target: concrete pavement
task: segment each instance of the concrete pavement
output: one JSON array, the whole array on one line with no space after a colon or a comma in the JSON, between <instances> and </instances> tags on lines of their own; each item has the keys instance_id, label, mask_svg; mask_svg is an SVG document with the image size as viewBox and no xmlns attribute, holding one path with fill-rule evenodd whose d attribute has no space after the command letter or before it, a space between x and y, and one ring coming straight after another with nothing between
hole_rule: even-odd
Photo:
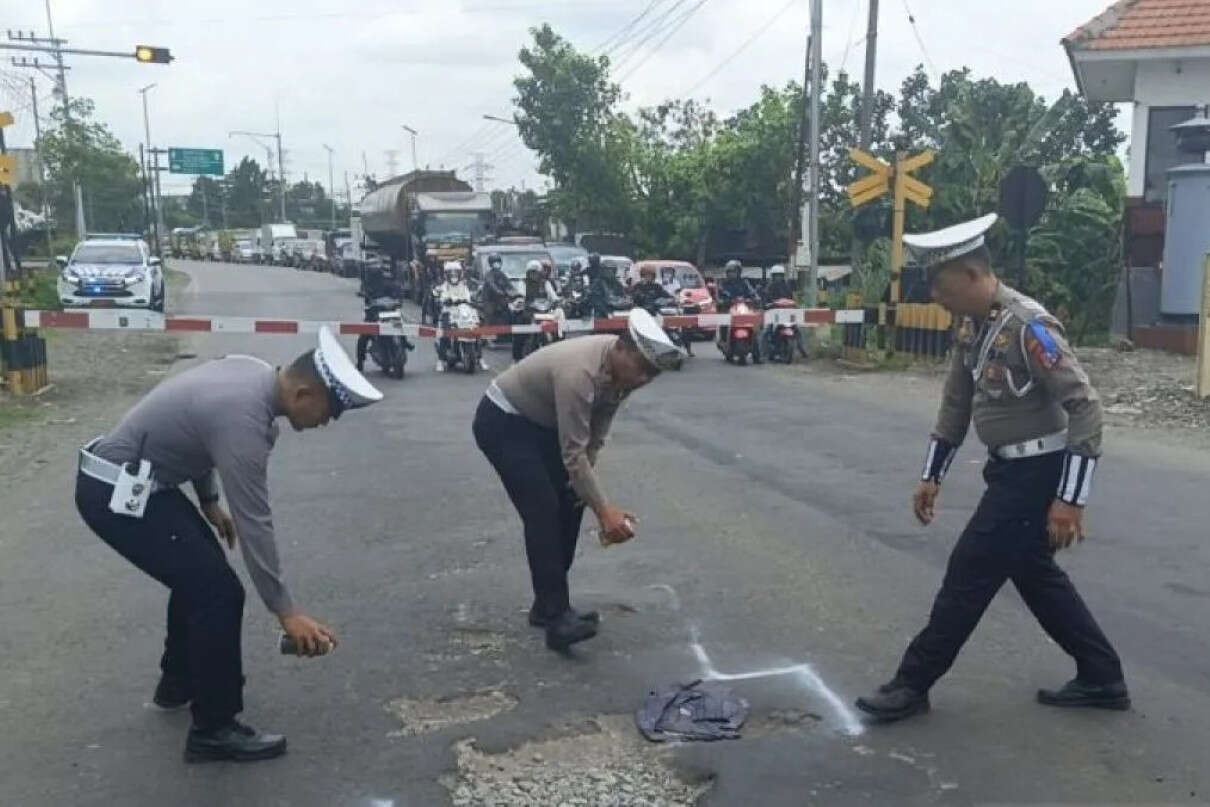
<instances>
[{"instance_id":1,"label":"concrete pavement","mask_svg":"<svg viewBox=\"0 0 1210 807\"><path fill-rule=\"evenodd\" d=\"M964 804L982 802L1204 802L1210 795L1205 756L1210 744L1210 591L1205 530L1210 462L1202 451L1163 447L1143 434L1111 432L1089 515L1092 539L1062 560L1124 658L1136 707L1128 713L1057 712L1033 703L1034 689L1070 678L1071 666L1008 589L997 599L954 669L934 690L932 714L890 727L856 727L848 703L888 677L909 637L922 625L954 539L981 493L978 446L968 442L947 482L938 523L926 531L914 524L907 505L938 390L775 367L731 367L705 344L683 373L666 374L627 403L602 458L603 479L618 502L641 515L641 537L630 545L603 550L586 531L572 581L576 604L603 609L603 632L567 660L549 653L524 619L529 593L517 518L470 436L470 419L488 377L433 373L432 342L421 341L401 382L370 373L388 399L315 433L281 435L269 474L286 575L301 606L337 629L343 644L331 658L303 661L276 655L276 624L249 588L245 636L247 721L289 735L292 750L281 760L253 765L185 766L179 759L188 717L145 709L157 676L166 594L88 533L71 506L71 451L54 458L41 478L0 494L0 724L0 804L446 804L460 767L453 745L469 736L488 754L559 736L570 746L633 711L649 687L702 675L695 636L715 669L737 675L788 666L797 672L733 682L755 707L746 740L662 750L658 759L693 781L709 781L705 804ZM352 281L286 269L183 264L195 280L177 309L191 313L361 319ZM240 351L284 363L311 345L306 337L213 335L192 339L199 359ZM482 701L494 716L414 734L399 718L426 703L437 724ZM507 351L492 351L487 361L503 368Z\"/></svg>"}]
</instances>

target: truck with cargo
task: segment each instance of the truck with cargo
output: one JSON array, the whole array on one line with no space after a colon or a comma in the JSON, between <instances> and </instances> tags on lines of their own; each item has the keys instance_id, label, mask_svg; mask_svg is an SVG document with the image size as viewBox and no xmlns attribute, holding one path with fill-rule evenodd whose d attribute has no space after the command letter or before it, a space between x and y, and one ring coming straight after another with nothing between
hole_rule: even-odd
<instances>
[{"instance_id":1,"label":"truck with cargo","mask_svg":"<svg viewBox=\"0 0 1210 807\"><path fill-rule=\"evenodd\" d=\"M457 178L454 172L421 170L408 173L368 194L359 205L361 227L366 239L377 245L389 258L393 272L404 278L409 292L415 301L421 302L427 289L439 275L445 261L460 260L469 267L475 245L482 242L493 230L494 216L490 193L473 191L469 184Z\"/></svg>"}]
</instances>

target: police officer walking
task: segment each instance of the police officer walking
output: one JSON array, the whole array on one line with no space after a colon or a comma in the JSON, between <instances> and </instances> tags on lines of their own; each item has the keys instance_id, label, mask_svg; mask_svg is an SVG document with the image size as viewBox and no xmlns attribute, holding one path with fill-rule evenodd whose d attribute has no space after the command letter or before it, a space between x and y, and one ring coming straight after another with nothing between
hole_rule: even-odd
<instances>
[{"instance_id":1,"label":"police officer walking","mask_svg":"<svg viewBox=\"0 0 1210 807\"><path fill-rule=\"evenodd\" d=\"M285 752L284 736L259 732L235 720L244 707L240 640L244 590L207 521L233 549L238 536L248 573L262 599L303 655L321 655L337 644L334 632L296 608L284 581L276 545L267 484L268 459L279 432L275 420L284 416L296 431L322 426L346 410L367 406L383 396L361 376L329 330L320 331L318 346L281 369L249 356L231 356L197 366L161 384L131 410L108 435L93 441L80 451L75 503L86 524L113 549L170 590L162 674L152 700L160 708L177 709L191 704L193 722L184 748L186 761L269 759ZM194 507L179 487L189 481L201 507ZM219 480L232 514L220 505Z\"/></svg>"},{"instance_id":2,"label":"police officer walking","mask_svg":"<svg viewBox=\"0 0 1210 807\"><path fill-rule=\"evenodd\" d=\"M682 359L681 353L646 310L631 310L628 330L620 335L588 336L559 342L529 355L493 380L480 403L472 426L476 443L497 472L524 525L525 544L534 596L528 623L546 629L546 646L558 652L596 635L599 618L596 612L580 613L571 607L568 582L585 505L598 517L603 543L621 543L635 536L636 517L613 504L603 490L594 468L618 407L627 396Z\"/></svg>"},{"instance_id":3,"label":"police officer walking","mask_svg":"<svg viewBox=\"0 0 1210 807\"><path fill-rule=\"evenodd\" d=\"M1038 690L1037 700L1050 706L1128 709L1130 704L1120 660L1064 571L1054 561L1055 552L1083 539L1082 516L1101 451L1102 414L1099 398L1065 339L1060 323L1035 301L1001 283L991 269L984 235L998 217L993 214L935 232L903 237L905 243L928 272L934 299L960 318L960 328L937 422L912 506L920 523L930 524L943 479L973 419L977 433L991 453L982 472L988 488L953 551L926 627L910 642L893 680L856 702L860 709L881 720L897 720L928 710L930 688L948 670L999 588L1010 579L1044 630L1076 663L1076 677L1058 690Z\"/></svg>"}]
</instances>

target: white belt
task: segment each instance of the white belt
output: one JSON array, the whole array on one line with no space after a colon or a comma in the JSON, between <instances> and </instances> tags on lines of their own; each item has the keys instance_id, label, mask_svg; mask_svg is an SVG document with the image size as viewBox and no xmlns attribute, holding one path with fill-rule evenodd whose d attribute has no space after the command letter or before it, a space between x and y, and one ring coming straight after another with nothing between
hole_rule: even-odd
<instances>
[{"instance_id":1,"label":"white belt","mask_svg":"<svg viewBox=\"0 0 1210 807\"><path fill-rule=\"evenodd\" d=\"M501 410L507 414L516 416L521 414L508 400L494 379L490 383L485 393L486 397L490 400Z\"/></svg>"},{"instance_id":2,"label":"white belt","mask_svg":"<svg viewBox=\"0 0 1210 807\"><path fill-rule=\"evenodd\" d=\"M105 483L114 485L120 477L122 468L120 464L113 463L95 455L90 451L101 438L95 438L79 450L79 471L92 478ZM158 492L169 487L153 480L152 493Z\"/></svg>"},{"instance_id":3,"label":"white belt","mask_svg":"<svg viewBox=\"0 0 1210 807\"><path fill-rule=\"evenodd\" d=\"M1065 450L1067 446L1067 430L1017 443L1004 445L991 450L992 454L1002 459L1013 460L1028 458L1057 452Z\"/></svg>"}]
</instances>

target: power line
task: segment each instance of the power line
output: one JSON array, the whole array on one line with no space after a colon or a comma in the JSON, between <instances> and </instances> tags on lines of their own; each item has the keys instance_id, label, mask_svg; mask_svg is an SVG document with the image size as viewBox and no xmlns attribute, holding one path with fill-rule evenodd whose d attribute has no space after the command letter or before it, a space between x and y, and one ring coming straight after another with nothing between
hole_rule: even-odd
<instances>
[{"instance_id":1,"label":"power line","mask_svg":"<svg viewBox=\"0 0 1210 807\"><path fill-rule=\"evenodd\" d=\"M635 64L618 80L623 84L628 79L666 44L669 39L679 31L686 23L708 0L699 0L696 4L687 10L671 28L667 33L639 62Z\"/></svg>"},{"instance_id":2,"label":"power line","mask_svg":"<svg viewBox=\"0 0 1210 807\"><path fill-rule=\"evenodd\" d=\"M652 0L640 14L630 20L627 24L610 36L591 51L589 52L594 55L600 53L613 44L620 41L625 34L641 21L657 6L666 0Z\"/></svg>"},{"instance_id":3,"label":"power line","mask_svg":"<svg viewBox=\"0 0 1210 807\"><path fill-rule=\"evenodd\" d=\"M619 44L613 49L617 56L613 66L618 70L650 41L661 34L672 17L687 0L674 0L674 2L647 25L643 30L635 32L627 41ZM608 55L614 56L614 52Z\"/></svg>"},{"instance_id":4,"label":"power line","mask_svg":"<svg viewBox=\"0 0 1210 807\"><path fill-rule=\"evenodd\" d=\"M853 14L851 18L849 30L846 38L847 42L841 62L839 72L844 72L847 65L850 50L854 43L853 38L854 30L856 22L861 6L860 0L854 3Z\"/></svg>"},{"instance_id":5,"label":"power line","mask_svg":"<svg viewBox=\"0 0 1210 807\"><path fill-rule=\"evenodd\" d=\"M915 18L908 4L908 0L903 0L904 9L907 14L913 33L931 73L936 74L936 69L928 53L923 40L917 26Z\"/></svg>"},{"instance_id":6,"label":"power line","mask_svg":"<svg viewBox=\"0 0 1210 807\"><path fill-rule=\"evenodd\" d=\"M717 74L741 53L762 36L782 15L796 4L802 0L790 0L735 50L707 74L690 88L679 94L683 96L689 96L697 90Z\"/></svg>"}]
</instances>

